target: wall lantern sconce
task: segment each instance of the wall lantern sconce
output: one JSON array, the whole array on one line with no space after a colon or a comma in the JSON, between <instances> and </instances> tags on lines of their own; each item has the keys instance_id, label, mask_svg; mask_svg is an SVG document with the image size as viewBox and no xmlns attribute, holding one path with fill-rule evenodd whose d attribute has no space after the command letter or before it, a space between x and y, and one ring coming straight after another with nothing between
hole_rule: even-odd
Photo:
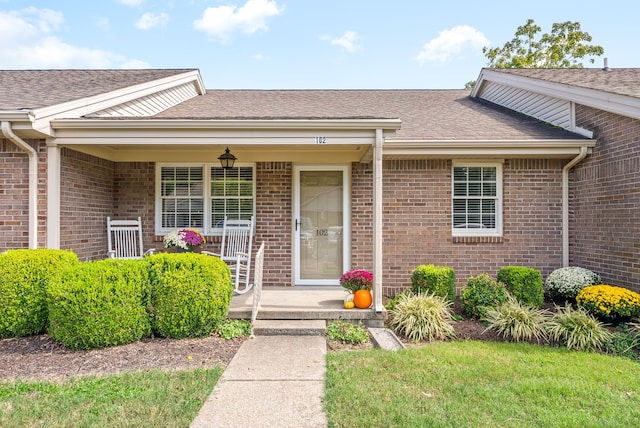
<instances>
[{"instance_id":1,"label":"wall lantern sconce","mask_svg":"<svg viewBox=\"0 0 640 428\"><path fill-rule=\"evenodd\" d=\"M224 153L218 157L218 158L223 169L227 170L233 168L235 162L237 158L232 154L231 154L229 149L227 146Z\"/></svg>"}]
</instances>

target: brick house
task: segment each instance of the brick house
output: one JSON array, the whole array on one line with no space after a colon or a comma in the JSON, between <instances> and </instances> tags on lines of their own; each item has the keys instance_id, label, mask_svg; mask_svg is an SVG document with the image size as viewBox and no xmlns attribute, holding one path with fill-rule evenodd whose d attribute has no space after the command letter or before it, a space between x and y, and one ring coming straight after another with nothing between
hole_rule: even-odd
<instances>
[{"instance_id":1,"label":"brick house","mask_svg":"<svg viewBox=\"0 0 640 428\"><path fill-rule=\"evenodd\" d=\"M354 267L375 272L374 307L380 309L382 295L410 285L411 270L423 263L453 266L460 286L471 276L484 272L494 275L502 265L524 265L540 269L544 275L563 265L580 265L600 273L605 281L637 290L640 279L638 229L632 215L640 206L640 148L638 144L640 109L640 69L512 70L482 69L474 91L461 90L206 90L198 70L90 70L0 71L0 249L39 247L73 249L83 261L106 257L106 217L121 218L143 217L146 247L162 248L162 235L175 228L189 226L201 229L214 249L224 215L256 218L255 243L266 242L264 285L336 285L341 272ZM235 167L225 171L216 159L227 147L237 158Z\"/></svg>"}]
</instances>

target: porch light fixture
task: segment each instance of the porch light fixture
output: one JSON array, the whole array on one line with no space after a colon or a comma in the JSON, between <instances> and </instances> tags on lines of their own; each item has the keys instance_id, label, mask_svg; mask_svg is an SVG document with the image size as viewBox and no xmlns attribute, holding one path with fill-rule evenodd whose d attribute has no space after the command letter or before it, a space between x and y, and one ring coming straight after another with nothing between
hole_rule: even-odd
<instances>
[{"instance_id":1,"label":"porch light fixture","mask_svg":"<svg viewBox=\"0 0 640 428\"><path fill-rule=\"evenodd\" d=\"M229 149L227 146L224 153L218 157L218 158L223 169L227 170L233 168L235 162L237 158L232 154L231 154Z\"/></svg>"}]
</instances>

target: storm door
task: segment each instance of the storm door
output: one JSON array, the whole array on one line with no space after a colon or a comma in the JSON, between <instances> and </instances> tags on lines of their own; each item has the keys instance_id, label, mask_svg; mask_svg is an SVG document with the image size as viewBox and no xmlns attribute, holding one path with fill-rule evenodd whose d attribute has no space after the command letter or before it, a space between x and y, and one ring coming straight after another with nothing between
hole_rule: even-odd
<instances>
[{"instance_id":1,"label":"storm door","mask_svg":"<svg viewBox=\"0 0 640 428\"><path fill-rule=\"evenodd\" d=\"M350 253L349 225L350 203L349 166L299 166L294 168L294 255L295 285L339 285L339 279L348 264Z\"/></svg>"}]
</instances>

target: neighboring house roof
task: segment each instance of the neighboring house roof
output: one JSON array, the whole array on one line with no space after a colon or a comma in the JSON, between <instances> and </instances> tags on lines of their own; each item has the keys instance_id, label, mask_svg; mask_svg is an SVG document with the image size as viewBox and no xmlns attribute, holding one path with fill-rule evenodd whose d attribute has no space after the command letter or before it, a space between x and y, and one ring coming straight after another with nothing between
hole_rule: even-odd
<instances>
[{"instance_id":1,"label":"neighboring house roof","mask_svg":"<svg viewBox=\"0 0 640 428\"><path fill-rule=\"evenodd\" d=\"M0 110L31 110L50 106L102 94L195 70L197 69L170 69L165 70L0 70Z\"/></svg>"},{"instance_id":2,"label":"neighboring house roof","mask_svg":"<svg viewBox=\"0 0 640 428\"><path fill-rule=\"evenodd\" d=\"M488 69L496 72L525 77L550 82L582 88L640 98L640 68L567 68L563 69Z\"/></svg>"},{"instance_id":3,"label":"neighboring house roof","mask_svg":"<svg viewBox=\"0 0 640 428\"><path fill-rule=\"evenodd\" d=\"M586 68L568 69L491 69L487 68L482 71L470 96L481 98L575 132L579 132L588 136L590 132L576 127L574 105L578 104L633 118L640 119L640 69L590 69Z\"/></svg>"},{"instance_id":4,"label":"neighboring house roof","mask_svg":"<svg viewBox=\"0 0 640 428\"><path fill-rule=\"evenodd\" d=\"M204 95L195 97L155 115L154 119L239 120L279 120L294 119L307 120L330 119L401 119L401 128L395 134L387 136L386 140L501 140L578 139L582 137L488 102L470 97L467 90L210 90Z\"/></svg>"}]
</instances>

